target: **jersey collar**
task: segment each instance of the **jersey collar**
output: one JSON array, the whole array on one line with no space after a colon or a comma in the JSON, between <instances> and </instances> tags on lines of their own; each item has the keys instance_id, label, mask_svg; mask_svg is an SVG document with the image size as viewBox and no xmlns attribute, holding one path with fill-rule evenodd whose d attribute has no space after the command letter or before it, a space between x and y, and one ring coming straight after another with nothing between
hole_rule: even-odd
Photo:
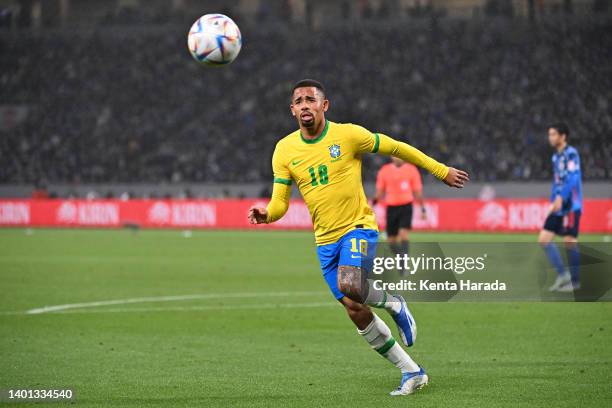
<instances>
[{"instance_id":1,"label":"jersey collar","mask_svg":"<svg viewBox=\"0 0 612 408\"><path fill-rule=\"evenodd\" d=\"M329 120L325 119L326 122L323 131L320 136L314 139L309 140L304 138L302 133L300 130L300 134L301 140L305 143L310 144L314 144L322 140L326 135L328 131L329 127Z\"/></svg>"},{"instance_id":2,"label":"jersey collar","mask_svg":"<svg viewBox=\"0 0 612 408\"><path fill-rule=\"evenodd\" d=\"M571 146L568 144L566 144L564 148L560 151L555 150L555 153L560 156L564 154L568 149Z\"/></svg>"}]
</instances>

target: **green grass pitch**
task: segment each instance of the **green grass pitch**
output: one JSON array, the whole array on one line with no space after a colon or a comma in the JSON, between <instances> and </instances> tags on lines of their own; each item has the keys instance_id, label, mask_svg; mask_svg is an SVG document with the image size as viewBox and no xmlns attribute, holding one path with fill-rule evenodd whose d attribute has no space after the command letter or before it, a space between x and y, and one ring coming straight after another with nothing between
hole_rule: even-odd
<instances>
[{"instance_id":1,"label":"green grass pitch","mask_svg":"<svg viewBox=\"0 0 612 408\"><path fill-rule=\"evenodd\" d=\"M179 231L7 230L0 230L0 388L74 388L77 400L67 406L110 407L412 407L597 407L612 406L612 303L416 303L411 306L419 324L418 342L408 351L431 375L430 385L412 396L394 398L387 395L400 382L397 370L369 348L328 292L320 273L312 233L277 232L196 231L188 238ZM419 234L413 234L413 240L534 241L536 235ZM85 304L37 314L24 314L28 310L75 303ZM97 305L90 302L132 299L132 301ZM600 242L604 237L595 235L584 238ZM21 403L20 407L45 405ZM155 297L146 303L142 297ZM378 314L389 322L385 312Z\"/></svg>"}]
</instances>

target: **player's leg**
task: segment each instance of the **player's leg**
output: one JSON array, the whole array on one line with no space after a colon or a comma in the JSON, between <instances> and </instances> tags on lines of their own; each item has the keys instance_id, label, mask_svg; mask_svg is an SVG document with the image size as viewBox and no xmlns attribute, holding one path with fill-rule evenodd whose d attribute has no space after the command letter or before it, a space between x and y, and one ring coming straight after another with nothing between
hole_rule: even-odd
<instances>
[{"instance_id":1,"label":"player's leg","mask_svg":"<svg viewBox=\"0 0 612 408\"><path fill-rule=\"evenodd\" d=\"M406 301L401 295L392 295L386 291L378 290L373 287L372 282L368 279L368 293L364 303L376 308L384 308L394 320L397 326L400 337L404 345L411 347L416 340L417 334L417 326L416 321L410 310Z\"/></svg>"},{"instance_id":2,"label":"player's leg","mask_svg":"<svg viewBox=\"0 0 612 408\"><path fill-rule=\"evenodd\" d=\"M408 227L401 227L403 228L399 228L397 239L399 242L402 253L404 253L408 254L409 252L409 242L410 238L409 234L410 230Z\"/></svg>"},{"instance_id":3,"label":"player's leg","mask_svg":"<svg viewBox=\"0 0 612 408\"><path fill-rule=\"evenodd\" d=\"M319 246L317 251L324 277L333 295L345 308L349 317L356 326L359 332L373 349L386 358L402 371L402 380L399 387L391 393L395 395L402 395L409 394L427 384L428 378L424 370L414 363L410 357L392 337L391 332L387 325L371 311L368 306L347 297L341 292L338 286L338 269L346 269L339 266L342 239L339 243ZM361 283L361 274L353 274ZM352 284L353 287L361 286Z\"/></svg>"},{"instance_id":4,"label":"player's leg","mask_svg":"<svg viewBox=\"0 0 612 408\"><path fill-rule=\"evenodd\" d=\"M395 252L401 255L408 255L410 251L410 242L408 239L408 233L412 227L412 203L410 203L399 207L398 225L399 229L398 229L396 245L397 249ZM401 277L406 276L407 272L404 268L399 271Z\"/></svg>"},{"instance_id":5,"label":"player's leg","mask_svg":"<svg viewBox=\"0 0 612 408\"><path fill-rule=\"evenodd\" d=\"M364 330L371 324L374 319L374 314L368 306L358 302L354 301L344 295L342 298L338 299L340 303L344 306L346 311L348 315L351 320L360 331Z\"/></svg>"},{"instance_id":6,"label":"player's leg","mask_svg":"<svg viewBox=\"0 0 612 408\"><path fill-rule=\"evenodd\" d=\"M374 288L373 282L367 279L376 251L378 233L374 230L362 229L357 229L347 234L339 241L340 247L340 256L337 274L337 286L339 291L352 300L359 303L369 305L373 307L386 309L396 323L403 343L407 346L412 346L416 340L417 330L415 319L411 313L405 300L400 295L392 295L385 291Z\"/></svg>"},{"instance_id":7,"label":"player's leg","mask_svg":"<svg viewBox=\"0 0 612 408\"><path fill-rule=\"evenodd\" d=\"M398 254L401 252L401 248L400 244L399 237L398 235L388 235L388 231L387 233L387 241L390 249L393 255Z\"/></svg>"},{"instance_id":8,"label":"player's leg","mask_svg":"<svg viewBox=\"0 0 612 408\"><path fill-rule=\"evenodd\" d=\"M398 240L399 250L401 254L409 254L409 232L412 227L413 205L410 203L401 207L399 221Z\"/></svg>"},{"instance_id":9,"label":"player's leg","mask_svg":"<svg viewBox=\"0 0 612 408\"><path fill-rule=\"evenodd\" d=\"M557 276L554 283L549 289L551 291L555 291L570 281L570 274L566 271L558 248L554 240L555 235L559 232L562 225L562 217L551 214L547 218L543 228L540 232L538 239L538 241L544 250L547 256L549 261L553 266L557 272Z\"/></svg>"},{"instance_id":10,"label":"player's leg","mask_svg":"<svg viewBox=\"0 0 612 408\"><path fill-rule=\"evenodd\" d=\"M395 254L405 255L409 255L409 247L408 228L399 228L397 238L395 242L394 249ZM399 269L399 275L404 278L408 273L408 271L404 269Z\"/></svg>"},{"instance_id":11,"label":"player's leg","mask_svg":"<svg viewBox=\"0 0 612 408\"><path fill-rule=\"evenodd\" d=\"M399 229L399 211L397 206L387 206L386 213L386 226L387 240L392 253L396 254L400 253L400 249L398 233Z\"/></svg>"},{"instance_id":12,"label":"player's leg","mask_svg":"<svg viewBox=\"0 0 612 408\"><path fill-rule=\"evenodd\" d=\"M559 291L569 292L580 288L580 278L579 274L580 262L580 255L577 236L578 236L580 213L576 212L571 212L567 217L567 225L564 226L564 235L563 239L566 251L571 279L571 282L559 288Z\"/></svg>"},{"instance_id":13,"label":"player's leg","mask_svg":"<svg viewBox=\"0 0 612 408\"><path fill-rule=\"evenodd\" d=\"M389 294L380 291L370 290L371 285L361 267L361 251L351 251L353 245L359 245L360 239L372 238L377 234L375 230L368 234L353 234L348 236L355 241L349 243L349 247L344 246L344 255L341 259L342 245L346 243L345 236L337 243L320 246L317 249L323 275L333 296L346 307L350 318L359 329L365 329L372 321L373 315L366 303L375 303L377 307L383 307L392 314L402 314L402 319L415 323L412 316L406 317L407 312L402 313L402 301ZM412 334L411 328L407 326L405 330ZM409 338L413 343L416 336L416 331L414 336ZM371 294L375 294L374 300L369 299ZM375 251L375 242L373 246Z\"/></svg>"},{"instance_id":14,"label":"player's leg","mask_svg":"<svg viewBox=\"0 0 612 408\"><path fill-rule=\"evenodd\" d=\"M393 337L390 329L386 323L370 310L368 306L355 301L345 296L339 300L345 308L349 317L357 327L358 332L370 346L374 350L402 371L402 380L399 387L390 394L392 395L406 395L411 393L427 384L428 377L424 370L417 364L412 359Z\"/></svg>"}]
</instances>

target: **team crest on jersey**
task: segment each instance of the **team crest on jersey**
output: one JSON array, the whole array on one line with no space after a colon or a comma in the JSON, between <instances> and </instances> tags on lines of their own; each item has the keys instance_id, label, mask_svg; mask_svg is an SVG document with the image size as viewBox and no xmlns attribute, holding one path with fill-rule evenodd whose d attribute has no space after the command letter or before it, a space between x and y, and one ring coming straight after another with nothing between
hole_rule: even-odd
<instances>
[{"instance_id":1,"label":"team crest on jersey","mask_svg":"<svg viewBox=\"0 0 612 408\"><path fill-rule=\"evenodd\" d=\"M334 144L329 146L330 155L332 159L336 159L340 157L341 155L340 147L338 144Z\"/></svg>"}]
</instances>

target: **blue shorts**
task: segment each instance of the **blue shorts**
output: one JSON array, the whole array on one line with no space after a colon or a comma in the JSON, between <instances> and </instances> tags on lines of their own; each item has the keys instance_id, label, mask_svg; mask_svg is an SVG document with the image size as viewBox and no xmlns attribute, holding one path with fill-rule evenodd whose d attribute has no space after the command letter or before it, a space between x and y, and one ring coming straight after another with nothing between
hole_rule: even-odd
<instances>
[{"instance_id":1,"label":"blue shorts","mask_svg":"<svg viewBox=\"0 0 612 408\"><path fill-rule=\"evenodd\" d=\"M330 244L318 246L317 251L323 276L335 298L339 300L345 296L338 290L337 279L337 273L339 265L358 266L364 269L367 274L371 268L374 256L376 252L376 248L378 237L378 232L372 229L355 229L342 236L337 242Z\"/></svg>"}]
</instances>

